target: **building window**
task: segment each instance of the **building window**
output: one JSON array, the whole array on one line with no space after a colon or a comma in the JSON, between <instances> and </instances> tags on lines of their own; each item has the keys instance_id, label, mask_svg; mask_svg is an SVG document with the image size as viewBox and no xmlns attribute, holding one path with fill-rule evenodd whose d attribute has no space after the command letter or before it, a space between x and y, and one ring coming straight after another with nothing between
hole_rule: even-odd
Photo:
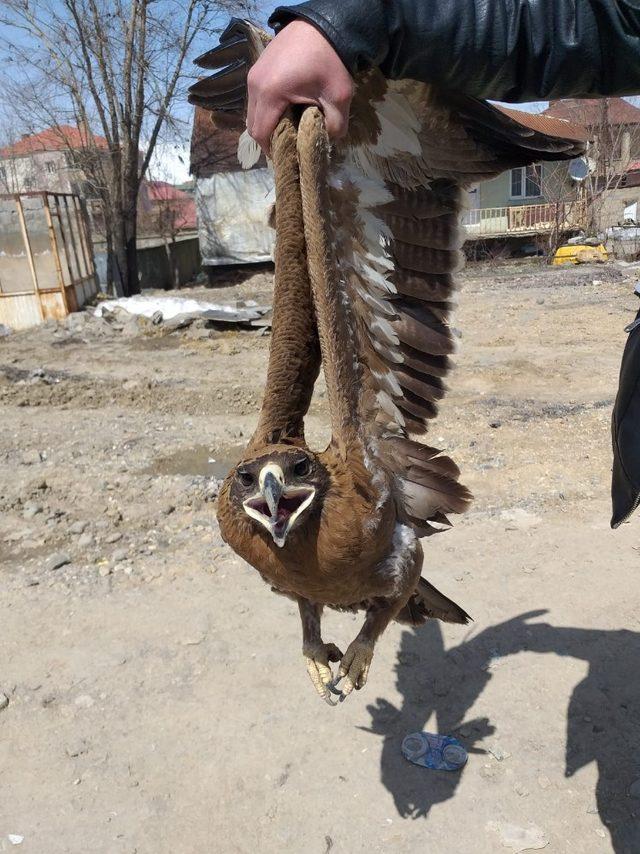
<instances>
[{"instance_id":1,"label":"building window","mask_svg":"<svg viewBox=\"0 0 640 854\"><path fill-rule=\"evenodd\" d=\"M541 170L539 164L535 164L524 167L515 168L511 170L511 198L515 199L536 198L541 196Z\"/></svg>"},{"instance_id":2,"label":"building window","mask_svg":"<svg viewBox=\"0 0 640 854\"><path fill-rule=\"evenodd\" d=\"M6 169L4 166L0 166L0 180L6 183L7 177Z\"/></svg>"},{"instance_id":3,"label":"building window","mask_svg":"<svg viewBox=\"0 0 640 854\"><path fill-rule=\"evenodd\" d=\"M54 161L46 161L46 168L48 173L54 173L56 170L56 165Z\"/></svg>"}]
</instances>

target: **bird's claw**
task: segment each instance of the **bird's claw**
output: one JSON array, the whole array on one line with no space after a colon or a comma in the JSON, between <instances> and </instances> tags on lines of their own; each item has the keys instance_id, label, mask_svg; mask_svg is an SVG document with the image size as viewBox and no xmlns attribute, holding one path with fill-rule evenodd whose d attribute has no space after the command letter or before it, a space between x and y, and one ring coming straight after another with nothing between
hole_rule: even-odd
<instances>
[{"instance_id":1,"label":"bird's claw","mask_svg":"<svg viewBox=\"0 0 640 854\"><path fill-rule=\"evenodd\" d=\"M319 695L328 705L335 706L336 702L331 698L330 693L341 694L332 688L333 678L330 662L336 662L341 660L343 654L335 644L330 643L317 646L312 649L305 649L304 654L308 673L315 688Z\"/></svg>"},{"instance_id":2,"label":"bird's claw","mask_svg":"<svg viewBox=\"0 0 640 854\"><path fill-rule=\"evenodd\" d=\"M373 644L358 640L351 643L341 661L337 678L328 686L332 693L339 694L339 702L342 703L354 690L360 690L366 683L373 655ZM345 680L341 691L336 690L338 685L343 678Z\"/></svg>"},{"instance_id":3,"label":"bird's claw","mask_svg":"<svg viewBox=\"0 0 640 854\"><path fill-rule=\"evenodd\" d=\"M337 687L339 683L343 677L339 675L334 679L326 686L330 692L339 697L343 696L341 690Z\"/></svg>"}]
</instances>

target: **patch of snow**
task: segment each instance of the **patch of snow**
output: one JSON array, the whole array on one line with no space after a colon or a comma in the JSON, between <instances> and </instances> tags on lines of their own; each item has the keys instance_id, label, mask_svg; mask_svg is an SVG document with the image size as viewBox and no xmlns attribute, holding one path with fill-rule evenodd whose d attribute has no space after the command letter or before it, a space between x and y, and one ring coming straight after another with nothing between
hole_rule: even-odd
<instances>
[{"instance_id":1,"label":"patch of snow","mask_svg":"<svg viewBox=\"0 0 640 854\"><path fill-rule=\"evenodd\" d=\"M265 312L267 308L258 306L255 301L248 300L241 306L229 305L201 301L175 296L169 296L135 295L135 296L106 300L98 305L95 311L96 316L101 317L104 311L112 311L117 308L122 309L133 315L140 315L151 319L159 311L165 321L181 315L199 315L213 319L235 321L240 319L248 321L261 317Z\"/></svg>"}]
</instances>

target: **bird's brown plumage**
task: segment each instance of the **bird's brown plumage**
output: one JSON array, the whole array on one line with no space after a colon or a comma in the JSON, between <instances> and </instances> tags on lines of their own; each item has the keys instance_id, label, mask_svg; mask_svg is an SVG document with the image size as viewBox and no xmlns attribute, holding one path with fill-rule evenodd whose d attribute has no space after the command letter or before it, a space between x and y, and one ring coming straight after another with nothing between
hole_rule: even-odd
<instances>
[{"instance_id":1,"label":"bird's brown plumage","mask_svg":"<svg viewBox=\"0 0 640 854\"><path fill-rule=\"evenodd\" d=\"M422 551L418 538L449 525L447 514L465 510L471 496L458 482L459 469L450 458L416 440L436 413L454 346L448 321L454 289L453 275L462 263L463 233L459 224L463 187L515 165L579 154L575 143L529 131L487 104L410 81L387 82L373 69L357 79L348 136L332 146L328 141L322 116L316 108L288 112L278 127L272 142L276 187L276 236L273 334L265 393L258 426L243 458L224 483L217 513L225 540L277 590L298 600L303 624L303 648L313 683L325 699L333 689L330 662L342 658L343 696L366 681L374 643L391 618L416 625L431 617L462 623L469 619L463 610L421 578ZM243 103L242 77L264 43L264 37L248 24L236 22L222 37L222 47L205 55L205 67L229 67L192 87L192 101L213 109L239 110ZM322 352L333 438L324 453L314 453L306 447L303 424ZM344 655L320 638L321 606L367 609L364 626Z\"/></svg>"}]
</instances>

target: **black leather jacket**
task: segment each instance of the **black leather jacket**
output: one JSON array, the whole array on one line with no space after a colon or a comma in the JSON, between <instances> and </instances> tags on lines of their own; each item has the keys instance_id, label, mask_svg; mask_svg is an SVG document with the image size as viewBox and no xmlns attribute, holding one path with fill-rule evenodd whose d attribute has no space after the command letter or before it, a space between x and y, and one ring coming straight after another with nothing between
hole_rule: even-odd
<instances>
[{"instance_id":1,"label":"black leather jacket","mask_svg":"<svg viewBox=\"0 0 640 854\"><path fill-rule=\"evenodd\" d=\"M277 30L296 17L313 23L330 41L351 73L375 64L388 77L418 79L481 98L515 102L555 98L637 94L640 90L640 0L310 0L295 6L277 8L268 22ZM612 488L613 528L625 521L640 503L640 325L630 332L623 359L612 425L614 455Z\"/></svg>"},{"instance_id":2,"label":"black leather jacket","mask_svg":"<svg viewBox=\"0 0 640 854\"><path fill-rule=\"evenodd\" d=\"M351 72L376 64L388 78L411 78L433 83L480 98L519 102L561 97L634 94L640 91L640 0L311 0L293 7L278 7L268 22L277 29L295 17L307 19L324 33Z\"/></svg>"}]
</instances>

